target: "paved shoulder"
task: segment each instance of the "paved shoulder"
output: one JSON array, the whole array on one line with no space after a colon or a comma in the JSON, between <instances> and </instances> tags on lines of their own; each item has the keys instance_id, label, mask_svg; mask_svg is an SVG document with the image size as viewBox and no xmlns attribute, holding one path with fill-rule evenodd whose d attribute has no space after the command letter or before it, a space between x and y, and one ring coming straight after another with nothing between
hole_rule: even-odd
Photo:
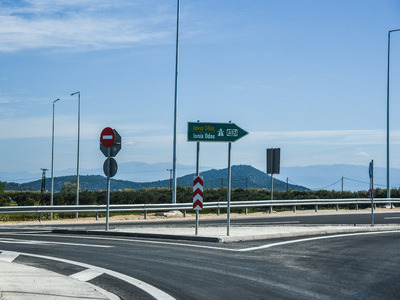
<instances>
[{"instance_id":1,"label":"paved shoulder","mask_svg":"<svg viewBox=\"0 0 400 300\"><path fill-rule=\"evenodd\" d=\"M120 298L92 284L85 282L49 271L15 263L0 261L0 300L46 299L50 300L54 299L61 300L81 299L112 300L116 300Z\"/></svg>"}]
</instances>

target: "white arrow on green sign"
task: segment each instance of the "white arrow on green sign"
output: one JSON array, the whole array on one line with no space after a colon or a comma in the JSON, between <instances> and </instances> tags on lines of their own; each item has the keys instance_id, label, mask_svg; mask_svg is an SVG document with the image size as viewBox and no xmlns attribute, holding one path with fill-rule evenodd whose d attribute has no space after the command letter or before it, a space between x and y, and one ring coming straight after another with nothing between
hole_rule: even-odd
<instances>
[{"instance_id":1,"label":"white arrow on green sign","mask_svg":"<svg viewBox=\"0 0 400 300\"><path fill-rule=\"evenodd\" d=\"M196 122L188 122L188 141L199 142L233 142L248 134L247 132L233 123L218 123Z\"/></svg>"}]
</instances>

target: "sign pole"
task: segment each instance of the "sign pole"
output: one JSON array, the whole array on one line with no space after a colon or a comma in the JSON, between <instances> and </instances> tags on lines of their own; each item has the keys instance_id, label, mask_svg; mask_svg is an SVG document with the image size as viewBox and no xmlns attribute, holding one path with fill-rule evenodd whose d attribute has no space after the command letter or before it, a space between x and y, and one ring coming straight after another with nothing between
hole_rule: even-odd
<instances>
[{"instance_id":1,"label":"sign pole","mask_svg":"<svg viewBox=\"0 0 400 300\"><path fill-rule=\"evenodd\" d=\"M108 164L107 169L108 167L107 178L107 200L106 219L106 231L110 230L109 229L109 213L110 195L110 181L111 163L111 150L109 146L108 151Z\"/></svg>"},{"instance_id":2,"label":"sign pole","mask_svg":"<svg viewBox=\"0 0 400 300\"><path fill-rule=\"evenodd\" d=\"M373 160L371 160L370 165L369 171L370 179L371 198L371 225L373 228L374 224L374 198L373 194L374 190L373 183Z\"/></svg>"},{"instance_id":3,"label":"sign pole","mask_svg":"<svg viewBox=\"0 0 400 300\"><path fill-rule=\"evenodd\" d=\"M229 142L228 145L228 187L227 206L227 236L231 235L230 234L230 209L231 191L231 142Z\"/></svg>"},{"instance_id":4,"label":"sign pole","mask_svg":"<svg viewBox=\"0 0 400 300\"><path fill-rule=\"evenodd\" d=\"M107 158L103 165L103 170L107 178L107 192L106 215L106 231L110 230L109 229L109 217L110 195L110 178L116 175L118 167L117 163L114 158L121 149L121 137L116 130L109 127L103 129L100 135L100 150Z\"/></svg>"},{"instance_id":5,"label":"sign pole","mask_svg":"<svg viewBox=\"0 0 400 300\"><path fill-rule=\"evenodd\" d=\"M271 151L271 170L272 168L271 175L271 203L273 200L273 181L274 165L274 157L273 152L274 154L274 148L272 148ZM272 211L272 204L269 208L269 212L271 215Z\"/></svg>"},{"instance_id":6,"label":"sign pole","mask_svg":"<svg viewBox=\"0 0 400 300\"><path fill-rule=\"evenodd\" d=\"M249 133L230 121L226 123L197 122L197 123L193 122L188 122L188 131L187 140L190 142L228 142L228 179L227 214L227 234L229 237L230 223L230 210L231 188L231 144ZM195 204L193 208L197 207Z\"/></svg>"},{"instance_id":7,"label":"sign pole","mask_svg":"<svg viewBox=\"0 0 400 300\"><path fill-rule=\"evenodd\" d=\"M196 161L196 175L198 178L199 174L199 158L200 146L200 142L197 142ZM196 237L198 235L199 219L199 210L196 210L196 222L195 233Z\"/></svg>"}]
</instances>

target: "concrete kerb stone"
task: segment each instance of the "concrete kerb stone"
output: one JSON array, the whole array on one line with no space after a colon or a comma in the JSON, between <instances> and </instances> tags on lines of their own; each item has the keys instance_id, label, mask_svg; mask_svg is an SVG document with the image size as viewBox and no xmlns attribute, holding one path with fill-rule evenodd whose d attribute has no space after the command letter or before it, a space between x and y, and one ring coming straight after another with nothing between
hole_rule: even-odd
<instances>
[{"instance_id":1,"label":"concrete kerb stone","mask_svg":"<svg viewBox=\"0 0 400 300\"><path fill-rule=\"evenodd\" d=\"M145 238L162 239L175 240L179 240L198 241L219 243L224 241L221 238L217 237L193 236L181 235L159 234L153 233L143 233L127 232L105 231L83 230L56 229L51 231L52 233L65 234L72 234L93 235L116 236L123 236Z\"/></svg>"}]
</instances>

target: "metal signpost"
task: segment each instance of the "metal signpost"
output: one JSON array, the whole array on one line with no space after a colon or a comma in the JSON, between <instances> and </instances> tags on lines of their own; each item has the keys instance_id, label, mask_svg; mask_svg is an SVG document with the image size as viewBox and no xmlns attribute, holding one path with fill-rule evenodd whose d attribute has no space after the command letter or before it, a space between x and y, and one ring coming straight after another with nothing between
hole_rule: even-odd
<instances>
[{"instance_id":1,"label":"metal signpost","mask_svg":"<svg viewBox=\"0 0 400 300\"><path fill-rule=\"evenodd\" d=\"M109 231L109 215L110 193L110 178L114 176L117 172L118 166L116 160L112 157L115 157L121 148L121 137L116 130L109 127L105 127L101 133L100 138L100 150L107 158L103 165L103 170L107 178L107 197L106 226L106 230Z\"/></svg>"},{"instance_id":2,"label":"metal signpost","mask_svg":"<svg viewBox=\"0 0 400 300\"><path fill-rule=\"evenodd\" d=\"M273 200L273 174L279 174L280 172L280 148L269 148L271 149L267 149L267 174L271 174L271 200ZM272 213L272 206L270 206L269 213Z\"/></svg>"},{"instance_id":3,"label":"metal signpost","mask_svg":"<svg viewBox=\"0 0 400 300\"><path fill-rule=\"evenodd\" d=\"M371 206L371 226L374 226L374 207L373 190L374 192L373 183L373 161L372 159L369 165L369 172L370 184L370 188Z\"/></svg>"},{"instance_id":4,"label":"metal signpost","mask_svg":"<svg viewBox=\"0 0 400 300\"><path fill-rule=\"evenodd\" d=\"M189 142L198 142L197 147L197 175L198 177L199 146L199 142L228 142L228 185L227 208L227 234L229 237L230 225L230 211L231 189L231 142L234 142L239 139L248 134L248 132L239 127L235 124L230 122L228 123L195 122L188 122L188 135L187 137Z\"/></svg>"}]
</instances>

